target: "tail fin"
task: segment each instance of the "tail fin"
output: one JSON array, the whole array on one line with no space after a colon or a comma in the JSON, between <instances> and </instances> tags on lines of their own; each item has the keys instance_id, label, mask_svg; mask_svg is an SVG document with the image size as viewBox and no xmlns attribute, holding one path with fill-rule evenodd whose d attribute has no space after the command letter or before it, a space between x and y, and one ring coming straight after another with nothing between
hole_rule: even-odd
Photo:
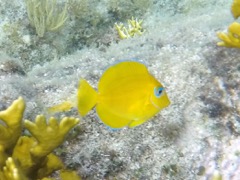
<instances>
[{"instance_id":1,"label":"tail fin","mask_svg":"<svg viewBox=\"0 0 240 180\"><path fill-rule=\"evenodd\" d=\"M77 95L78 105L78 111L80 115L84 116L96 105L97 101L97 97L98 95L96 91L90 86L86 80L82 79L80 79L79 84Z\"/></svg>"}]
</instances>

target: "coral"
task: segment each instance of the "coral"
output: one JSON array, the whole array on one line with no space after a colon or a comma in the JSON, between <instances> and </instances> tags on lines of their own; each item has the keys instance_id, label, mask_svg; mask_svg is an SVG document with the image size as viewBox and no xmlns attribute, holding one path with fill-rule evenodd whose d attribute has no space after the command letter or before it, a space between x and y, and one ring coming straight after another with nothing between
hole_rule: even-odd
<instances>
[{"instance_id":1,"label":"coral","mask_svg":"<svg viewBox=\"0 0 240 180\"><path fill-rule=\"evenodd\" d=\"M141 25L142 25L143 20L138 21L137 19L134 19L133 16L131 20L128 20L128 27L129 25L128 29L121 23L119 24L115 23L115 27L117 31L120 38L121 39L126 39L132 37L134 37L136 34L141 35L142 35L144 31Z\"/></svg>"},{"instance_id":2,"label":"coral","mask_svg":"<svg viewBox=\"0 0 240 180\"><path fill-rule=\"evenodd\" d=\"M63 26L66 21L68 17L67 12L67 3L65 6L62 10L57 8L57 5L56 0L25 0L28 16L30 23L33 27L35 27L37 33L39 37L43 37L46 31L57 31Z\"/></svg>"},{"instance_id":3,"label":"coral","mask_svg":"<svg viewBox=\"0 0 240 180\"><path fill-rule=\"evenodd\" d=\"M60 175L62 179L66 179L67 180L67 179L76 180L80 180L79 176L75 173L77 172L65 170L61 170L63 171L60 171Z\"/></svg>"},{"instance_id":4,"label":"coral","mask_svg":"<svg viewBox=\"0 0 240 180\"><path fill-rule=\"evenodd\" d=\"M0 172L0 179L4 179L4 178L11 180L27 180L27 177L23 175L23 174L19 169L13 159L14 158L9 157L6 162L6 166L3 168L3 172Z\"/></svg>"},{"instance_id":5,"label":"coral","mask_svg":"<svg viewBox=\"0 0 240 180\"><path fill-rule=\"evenodd\" d=\"M218 32L217 35L222 41L223 42L218 42L217 45L220 46L231 47L235 47L240 48L240 23L235 22L231 24L228 29L228 33L227 34L222 32Z\"/></svg>"},{"instance_id":6,"label":"coral","mask_svg":"<svg viewBox=\"0 0 240 180\"><path fill-rule=\"evenodd\" d=\"M217 34L218 38L222 40L222 41L217 43L218 46L232 47L236 48L240 48L240 23L236 22L234 22L229 26L228 31L228 33L218 32ZM235 19L239 17L240 15L240 0L234 0L231 8L232 14Z\"/></svg>"},{"instance_id":7,"label":"coral","mask_svg":"<svg viewBox=\"0 0 240 180\"><path fill-rule=\"evenodd\" d=\"M1 132L0 141L0 180L14 180L37 179L47 179L46 177L56 170L64 169L64 165L58 157L52 153L53 150L63 143L65 137L68 133L80 120L72 117L65 117L59 122L56 118L51 117L48 122L45 117L41 115L37 116L35 122L27 120L24 123L25 127L32 135L31 137L21 136L22 129L22 120L25 107L25 101L21 97L12 103L12 105L6 110L0 112L0 119L3 123L0 124L0 134ZM68 173L64 173L61 176L63 180L71 178L80 179L75 172L69 171Z\"/></svg>"},{"instance_id":8,"label":"coral","mask_svg":"<svg viewBox=\"0 0 240 180\"><path fill-rule=\"evenodd\" d=\"M21 122L23 115L23 113L25 109L25 105L24 100L20 97L19 99L13 102L13 103L7 110L3 111L0 112L0 119L3 121L4 125L0 124L0 147L1 157L2 157L2 153L3 154L13 148L21 134L22 128L22 122ZM2 165L2 158L1 159L0 161L0 165Z\"/></svg>"},{"instance_id":9,"label":"coral","mask_svg":"<svg viewBox=\"0 0 240 180\"><path fill-rule=\"evenodd\" d=\"M231 11L234 18L237 19L240 15L240 0L234 0L231 7Z\"/></svg>"}]
</instances>

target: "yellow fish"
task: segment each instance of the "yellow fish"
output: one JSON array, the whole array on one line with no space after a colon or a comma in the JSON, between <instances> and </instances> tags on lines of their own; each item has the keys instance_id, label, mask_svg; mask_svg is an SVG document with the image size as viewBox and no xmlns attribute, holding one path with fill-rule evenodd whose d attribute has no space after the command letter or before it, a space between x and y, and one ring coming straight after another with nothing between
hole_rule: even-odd
<instances>
[{"instance_id":1,"label":"yellow fish","mask_svg":"<svg viewBox=\"0 0 240 180\"><path fill-rule=\"evenodd\" d=\"M116 64L107 69L103 74L99 81L98 88L98 93L83 79L80 80L77 97L78 104L77 107L80 115L85 116L95 105L97 114L104 124L112 128L134 127L139 125L150 119L162 109L168 106L170 102L165 90L161 83L156 80L148 71L145 65L139 62L131 61L125 61Z\"/></svg>"}]
</instances>

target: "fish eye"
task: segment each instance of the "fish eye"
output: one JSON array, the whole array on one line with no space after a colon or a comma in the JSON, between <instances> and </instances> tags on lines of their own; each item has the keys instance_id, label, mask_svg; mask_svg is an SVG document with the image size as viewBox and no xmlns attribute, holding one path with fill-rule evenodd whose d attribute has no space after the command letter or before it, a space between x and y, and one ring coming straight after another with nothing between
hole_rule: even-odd
<instances>
[{"instance_id":1,"label":"fish eye","mask_svg":"<svg viewBox=\"0 0 240 180\"><path fill-rule=\"evenodd\" d=\"M162 87L155 87L154 89L154 93L157 98L158 98L163 94L164 88Z\"/></svg>"}]
</instances>

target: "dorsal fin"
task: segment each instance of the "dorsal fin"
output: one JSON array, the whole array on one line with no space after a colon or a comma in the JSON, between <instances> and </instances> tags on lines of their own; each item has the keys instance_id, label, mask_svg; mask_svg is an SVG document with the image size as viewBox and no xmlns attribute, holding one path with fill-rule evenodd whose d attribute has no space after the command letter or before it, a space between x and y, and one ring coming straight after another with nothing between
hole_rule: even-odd
<instances>
[{"instance_id":1,"label":"dorsal fin","mask_svg":"<svg viewBox=\"0 0 240 180\"><path fill-rule=\"evenodd\" d=\"M128 78L135 77L139 75L146 74L148 74L148 71L145 65L139 62L135 61L129 61L131 60L127 61L120 62L108 68L103 74L100 80L99 79L98 89L100 93L104 91L105 88L109 88L113 82L117 82L122 79L127 77Z\"/></svg>"}]
</instances>

